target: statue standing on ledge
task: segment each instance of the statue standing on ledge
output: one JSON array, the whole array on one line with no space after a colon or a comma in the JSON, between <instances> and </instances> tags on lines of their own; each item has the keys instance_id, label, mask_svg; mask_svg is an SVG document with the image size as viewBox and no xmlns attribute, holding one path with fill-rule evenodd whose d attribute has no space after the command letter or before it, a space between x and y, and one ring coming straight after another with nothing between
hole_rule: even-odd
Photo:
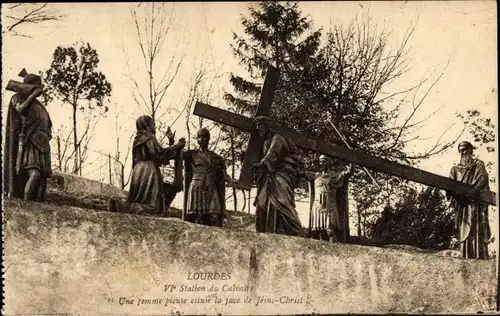
<instances>
[{"instance_id":1,"label":"statue standing on ledge","mask_svg":"<svg viewBox=\"0 0 500 316\"><path fill-rule=\"evenodd\" d=\"M169 160L175 158L178 152L185 146L185 142L182 137L177 144L164 148L161 147L155 136L155 123L151 116L144 115L138 118L136 122L137 131L133 142L132 155L132 175L130 184L130 188L126 202L114 200L110 201L109 211L113 211L143 215L147 215L166 216L164 185L162 176L159 167L161 165L168 164ZM172 144L172 139L173 135L168 135Z\"/></svg>"},{"instance_id":2,"label":"statue standing on ledge","mask_svg":"<svg viewBox=\"0 0 500 316\"><path fill-rule=\"evenodd\" d=\"M483 161L473 157L473 146L470 142L464 141L458 145L458 150L461 156L460 164L451 167L450 176L452 179L472 185L475 188L466 196L458 196L447 192L447 198L455 212L455 228L458 233L458 237L460 244L460 251L463 258L489 259L488 246L491 236L491 231L488 219L488 205L480 202L471 201L471 198L478 195L482 191L489 191L489 177Z\"/></svg>"},{"instance_id":3,"label":"statue standing on ledge","mask_svg":"<svg viewBox=\"0 0 500 316\"><path fill-rule=\"evenodd\" d=\"M329 162L328 157L322 154L319 159L321 171L317 172L305 171L305 177L310 183L311 198L310 219L309 229L313 238L333 242L348 242L350 234L349 229L348 187L349 179L353 172L351 163L344 169L340 167L336 160Z\"/></svg>"},{"instance_id":4,"label":"statue standing on ledge","mask_svg":"<svg viewBox=\"0 0 500 316\"><path fill-rule=\"evenodd\" d=\"M255 118L255 123L260 137L264 139L263 150L264 157L257 163L251 167L254 178L257 184L257 194L254 204L256 207L256 231L259 232L281 234L295 236L304 236L304 231L297 212L295 208L295 194L294 190L300 175L300 161L296 145L290 140L271 130L269 117L264 116L259 116Z\"/></svg>"},{"instance_id":5,"label":"statue standing on ledge","mask_svg":"<svg viewBox=\"0 0 500 316\"><path fill-rule=\"evenodd\" d=\"M210 132L205 128L201 128L197 133L197 141L200 148L183 152L183 158L185 165L185 194L183 215L183 219L189 222L210 226L223 227L227 218L225 202L225 182L234 187L235 181L227 174L226 167L224 160L221 156L208 149L210 138Z\"/></svg>"},{"instance_id":6,"label":"statue standing on ledge","mask_svg":"<svg viewBox=\"0 0 500 316\"><path fill-rule=\"evenodd\" d=\"M23 78L23 82L9 81L6 89L17 93L11 98L8 108L4 154L4 183L5 191L9 197L23 198L29 200L36 200L45 201L47 180L52 176L50 144L52 124L50 116L45 106L35 98L43 94L42 78L34 74L28 74L24 68L19 75Z\"/></svg>"}]
</instances>

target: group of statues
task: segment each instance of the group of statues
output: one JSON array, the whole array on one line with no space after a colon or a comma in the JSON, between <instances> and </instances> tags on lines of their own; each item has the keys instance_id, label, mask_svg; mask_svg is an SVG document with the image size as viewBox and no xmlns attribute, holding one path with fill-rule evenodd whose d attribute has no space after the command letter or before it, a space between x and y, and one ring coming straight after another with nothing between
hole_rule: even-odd
<instances>
[{"instance_id":1,"label":"group of statues","mask_svg":"<svg viewBox=\"0 0 500 316\"><path fill-rule=\"evenodd\" d=\"M256 209L256 232L283 234L346 242L349 236L347 192L348 178L352 173L352 165L347 171L334 169L324 154L320 159L322 169L316 172L302 170L297 148L292 141L272 131L269 117L260 116L255 119L256 128L263 141L263 157L250 167L258 190L254 203ZM209 149L210 135L209 129L203 128L197 131L198 149L184 150L185 141L182 137L175 143L174 134L168 130L169 146L162 148L155 136L155 124L151 116L140 116L136 122L136 134L132 149L132 175L127 200L110 200L110 211L143 215L167 216L169 191L175 189L171 187L165 188L160 170L161 165L169 164L172 159L180 156L185 170L183 220L190 222L210 226L223 227L227 220L225 191L227 186L238 187L238 182L227 174L224 158ZM295 188L301 178L307 179L318 193L311 210L312 221L309 230L303 228L295 206Z\"/></svg>"},{"instance_id":2,"label":"group of statues","mask_svg":"<svg viewBox=\"0 0 500 316\"><path fill-rule=\"evenodd\" d=\"M254 122L259 135L263 140L263 153L261 159L250 167L257 187L257 194L255 198L257 232L281 234L313 238L335 242L348 242L350 237L347 192L349 177L354 173L351 163L342 168L339 162L322 155L320 159L319 170L304 171L296 146L293 141L274 131L269 117L257 116ZM238 183L227 174L224 159L209 148L210 132L204 127L197 132L198 149L184 150L186 142L182 137L175 144L174 135L168 130L169 147L163 148L156 138L154 119L149 116L140 116L136 122L136 131L132 151L132 175L128 197L124 200L111 200L109 206L110 211L147 215L166 216L172 197L184 187L184 201L183 220L204 225L223 227L227 220L225 192L226 186L238 187ZM9 102L4 152L4 190L9 197L45 201L46 183L51 174L50 144L52 124L45 106L35 98L43 93L41 78L37 75L27 73L23 70L20 74L24 82L10 81L6 89L16 93ZM450 176L454 179L475 186L468 196L458 196L447 192L447 197L456 213L456 228L458 232L463 257L470 258L488 259L488 245L491 235L488 219L488 206L470 198L484 190L489 190L489 182L484 163L473 156L473 145L468 142L461 142L458 147L461 158L460 163L452 168ZM308 229L303 228L295 206L295 189L302 178L308 180L314 197L310 206L310 224ZM161 165L169 164L173 160L177 163L183 163L185 172L185 186L178 183L166 188L160 170Z\"/></svg>"}]
</instances>

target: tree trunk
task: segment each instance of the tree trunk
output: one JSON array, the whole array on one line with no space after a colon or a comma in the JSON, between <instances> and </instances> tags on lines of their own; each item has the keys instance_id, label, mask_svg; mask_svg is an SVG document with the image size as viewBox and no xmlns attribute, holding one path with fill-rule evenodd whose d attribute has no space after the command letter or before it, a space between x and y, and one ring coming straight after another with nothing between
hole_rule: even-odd
<instances>
[{"instance_id":1,"label":"tree trunk","mask_svg":"<svg viewBox=\"0 0 500 316\"><path fill-rule=\"evenodd\" d=\"M363 237L366 237L366 211L362 213L363 217L362 215L363 219Z\"/></svg>"},{"instance_id":2,"label":"tree trunk","mask_svg":"<svg viewBox=\"0 0 500 316\"><path fill-rule=\"evenodd\" d=\"M78 150L79 166L79 175L82 176L82 170L83 160L81 150L81 145L79 142L78 146Z\"/></svg>"},{"instance_id":3,"label":"tree trunk","mask_svg":"<svg viewBox=\"0 0 500 316\"><path fill-rule=\"evenodd\" d=\"M231 133L231 148L232 166L232 174L231 176L233 180L235 177L235 167L236 161L234 143L234 133ZM234 209L234 211L238 211L237 204L237 200L236 189L237 188L233 187Z\"/></svg>"},{"instance_id":4,"label":"tree trunk","mask_svg":"<svg viewBox=\"0 0 500 316\"><path fill-rule=\"evenodd\" d=\"M362 214L360 207L359 208L359 203L355 200L356 207L357 213L357 231L358 237L361 237L362 232L361 229L361 212Z\"/></svg>"},{"instance_id":5,"label":"tree trunk","mask_svg":"<svg viewBox=\"0 0 500 316\"><path fill-rule=\"evenodd\" d=\"M60 137L58 134L57 139L57 152L58 166L60 171L62 171L62 160L63 158L61 156L61 146Z\"/></svg>"},{"instance_id":6,"label":"tree trunk","mask_svg":"<svg viewBox=\"0 0 500 316\"><path fill-rule=\"evenodd\" d=\"M108 154L108 164L109 180L109 184L112 185L113 185L112 172L111 160L111 156L112 155Z\"/></svg>"},{"instance_id":7,"label":"tree trunk","mask_svg":"<svg viewBox=\"0 0 500 316\"><path fill-rule=\"evenodd\" d=\"M243 196L243 202L242 211L240 212L244 213L246 206L247 201L246 194L245 190L242 190Z\"/></svg>"},{"instance_id":8,"label":"tree trunk","mask_svg":"<svg viewBox=\"0 0 500 316\"><path fill-rule=\"evenodd\" d=\"M248 192L248 205L247 203L248 210L248 214L252 213L251 212L251 203L252 205L251 196L251 188Z\"/></svg>"},{"instance_id":9,"label":"tree trunk","mask_svg":"<svg viewBox=\"0 0 500 316\"><path fill-rule=\"evenodd\" d=\"M74 155L75 155L74 159L74 163L73 174L78 174L79 166L79 157L78 152L79 154L78 146L77 127L77 119L76 115L77 109L77 105L78 104L74 103L72 104L73 110L73 117L72 115L73 121L74 149Z\"/></svg>"}]
</instances>

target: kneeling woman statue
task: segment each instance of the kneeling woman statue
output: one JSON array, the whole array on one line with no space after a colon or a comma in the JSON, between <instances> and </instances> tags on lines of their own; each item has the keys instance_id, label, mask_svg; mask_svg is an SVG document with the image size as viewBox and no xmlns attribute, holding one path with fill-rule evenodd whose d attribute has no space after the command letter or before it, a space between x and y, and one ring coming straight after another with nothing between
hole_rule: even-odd
<instances>
[{"instance_id":1,"label":"kneeling woman statue","mask_svg":"<svg viewBox=\"0 0 500 316\"><path fill-rule=\"evenodd\" d=\"M110 201L109 210L114 212L131 213L141 215L148 215L165 216L167 210L165 206L165 200L163 186L163 181L159 166L168 164L170 160L175 158L178 152L182 150L185 145L185 141L183 138L179 139L178 143L166 148L162 148L155 136L155 123L151 116L142 116L137 119L136 124L137 131L134 139L132 153L132 175L130 185L130 189L126 201L122 201L114 200Z\"/></svg>"}]
</instances>

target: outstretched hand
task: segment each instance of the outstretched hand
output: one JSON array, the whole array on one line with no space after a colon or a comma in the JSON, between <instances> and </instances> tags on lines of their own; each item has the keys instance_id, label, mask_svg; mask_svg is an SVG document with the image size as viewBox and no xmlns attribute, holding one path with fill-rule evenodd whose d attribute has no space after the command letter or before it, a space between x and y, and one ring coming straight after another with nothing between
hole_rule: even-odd
<instances>
[{"instance_id":1,"label":"outstretched hand","mask_svg":"<svg viewBox=\"0 0 500 316\"><path fill-rule=\"evenodd\" d=\"M170 139L171 139L175 137L175 132L173 133L170 127L168 127L166 133L166 137Z\"/></svg>"},{"instance_id":2,"label":"outstretched hand","mask_svg":"<svg viewBox=\"0 0 500 316\"><path fill-rule=\"evenodd\" d=\"M238 180L234 179L231 179L229 183L229 186L233 188L237 188L235 189L239 188L239 185Z\"/></svg>"},{"instance_id":3,"label":"outstretched hand","mask_svg":"<svg viewBox=\"0 0 500 316\"><path fill-rule=\"evenodd\" d=\"M39 88L34 89L30 95L21 103L17 105L16 106L17 111L21 112L22 111L37 97L43 94L43 90L41 87L37 87Z\"/></svg>"},{"instance_id":4,"label":"outstretched hand","mask_svg":"<svg viewBox=\"0 0 500 316\"><path fill-rule=\"evenodd\" d=\"M252 173L255 174L264 167L263 163L261 162L257 162L259 163L253 163L250 168Z\"/></svg>"},{"instance_id":5,"label":"outstretched hand","mask_svg":"<svg viewBox=\"0 0 500 316\"><path fill-rule=\"evenodd\" d=\"M254 178L257 182L260 182L260 179L264 176L265 166L262 162L258 162L251 165L250 169L252 174Z\"/></svg>"}]
</instances>

